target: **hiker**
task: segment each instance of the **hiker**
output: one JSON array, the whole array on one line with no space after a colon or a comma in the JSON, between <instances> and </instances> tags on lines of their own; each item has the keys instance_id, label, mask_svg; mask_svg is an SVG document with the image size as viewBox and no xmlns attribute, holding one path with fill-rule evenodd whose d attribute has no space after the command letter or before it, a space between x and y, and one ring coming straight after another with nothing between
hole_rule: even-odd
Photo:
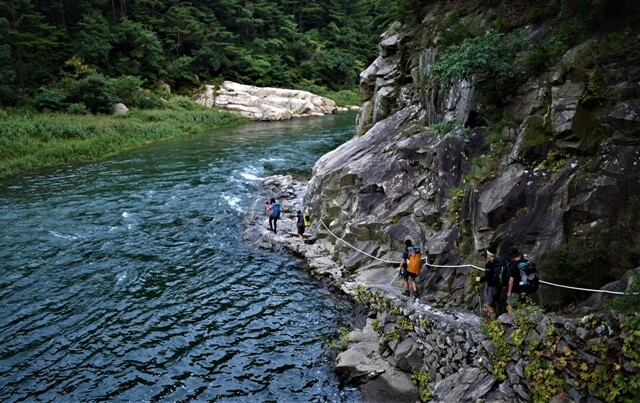
<instances>
[{"instance_id":1,"label":"hiker","mask_svg":"<svg viewBox=\"0 0 640 403\"><path fill-rule=\"evenodd\" d=\"M406 239L404 243L406 247L404 253L403 251L402 260L399 268L403 281L403 290L402 294L406 296L410 296L409 283L412 283L413 294L414 298L418 296L418 291L416 279L420 273L422 261L421 262L422 255L419 247L413 247L411 239Z\"/></svg>"},{"instance_id":2,"label":"hiker","mask_svg":"<svg viewBox=\"0 0 640 403\"><path fill-rule=\"evenodd\" d=\"M304 236L303 236L305 229L305 218L303 215L301 210L297 210L296 216L297 218L297 222L296 224L297 228L297 232L300 238L300 242L304 244Z\"/></svg>"},{"instance_id":3,"label":"hiker","mask_svg":"<svg viewBox=\"0 0 640 403\"><path fill-rule=\"evenodd\" d=\"M273 198L271 198L270 203L271 207L271 211L269 215L269 224L270 230L272 230L276 235L277 231L277 221L280 217L280 204Z\"/></svg>"},{"instance_id":4,"label":"hiker","mask_svg":"<svg viewBox=\"0 0 640 403\"><path fill-rule=\"evenodd\" d=\"M504 308L504 304L501 300L502 289L507 280L507 260L499 256L496 256L497 252L495 247L490 247L486 249L487 260L485 263L485 271L483 277L476 276L476 282L486 282L486 287L483 296L484 303L487 311L490 316L499 316Z\"/></svg>"},{"instance_id":5,"label":"hiker","mask_svg":"<svg viewBox=\"0 0 640 403\"><path fill-rule=\"evenodd\" d=\"M523 302L527 296L536 292L539 286L539 275L537 271L535 263L531 262L521 254L515 246L509 249L507 253L507 257L510 261L508 269L507 301L508 309L513 307L514 302Z\"/></svg>"},{"instance_id":6,"label":"hiker","mask_svg":"<svg viewBox=\"0 0 640 403\"><path fill-rule=\"evenodd\" d=\"M508 269L507 301L508 309L512 308L514 302L524 302L527 298L539 289L540 279L535 262L530 261L527 257L521 254L516 247L511 247L507 253L507 257L510 261ZM516 294L515 300L512 294Z\"/></svg>"}]
</instances>

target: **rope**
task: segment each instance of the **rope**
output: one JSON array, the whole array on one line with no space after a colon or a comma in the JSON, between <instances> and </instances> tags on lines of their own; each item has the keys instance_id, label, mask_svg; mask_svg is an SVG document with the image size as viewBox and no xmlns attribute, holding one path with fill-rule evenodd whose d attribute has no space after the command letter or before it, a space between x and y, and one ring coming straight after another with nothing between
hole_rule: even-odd
<instances>
[{"instance_id":1,"label":"rope","mask_svg":"<svg viewBox=\"0 0 640 403\"><path fill-rule=\"evenodd\" d=\"M555 287L573 290L617 295L636 295L640 293L627 293L619 291L604 290L600 290L576 287L559 284L541 280L539 280L540 283ZM330 234L339 241L345 244L351 248L371 258L384 263L395 264L399 265L401 262L387 260L376 257L358 248L339 237L327 227L323 220L318 220ZM452 265L440 265L430 264L427 260L425 265L436 268L463 268L472 267L485 272L485 269L472 264ZM426 256L422 259L426 260Z\"/></svg>"}]
</instances>

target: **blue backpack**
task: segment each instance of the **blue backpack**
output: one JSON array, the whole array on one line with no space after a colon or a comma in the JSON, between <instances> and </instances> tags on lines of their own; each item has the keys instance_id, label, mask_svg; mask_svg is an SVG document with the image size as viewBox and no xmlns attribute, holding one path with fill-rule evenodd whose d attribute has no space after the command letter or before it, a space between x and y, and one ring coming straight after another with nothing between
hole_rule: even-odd
<instances>
[{"instance_id":1,"label":"blue backpack","mask_svg":"<svg viewBox=\"0 0 640 403\"><path fill-rule=\"evenodd\" d=\"M272 204L272 208L271 217L274 218L280 218L280 204L276 202Z\"/></svg>"}]
</instances>

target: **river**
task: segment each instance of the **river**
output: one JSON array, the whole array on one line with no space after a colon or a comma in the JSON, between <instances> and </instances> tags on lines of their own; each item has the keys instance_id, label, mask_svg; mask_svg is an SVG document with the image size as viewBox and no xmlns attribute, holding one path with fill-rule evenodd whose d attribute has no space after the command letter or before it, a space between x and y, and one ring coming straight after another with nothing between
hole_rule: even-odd
<instances>
[{"instance_id":1,"label":"river","mask_svg":"<svg viewBox=\"0 0 640 403\"><path fill-rule=\"evenodd\" d=\"M332 362L325 342L343 325L351 320L351 304L328 291L302 268L302 262L287 253L255 249L242 241L242 216L255 198L260 177L285 173L308 176L315 160L353 136L355 114L349 113L317 118L303 118L277 123L254 123L155 143L96 163L71 165L0 181L0 402L29 401L317 401L348 402L360 399L356 390L341 387L331 368Z\"/></svg>"}]
</instances>

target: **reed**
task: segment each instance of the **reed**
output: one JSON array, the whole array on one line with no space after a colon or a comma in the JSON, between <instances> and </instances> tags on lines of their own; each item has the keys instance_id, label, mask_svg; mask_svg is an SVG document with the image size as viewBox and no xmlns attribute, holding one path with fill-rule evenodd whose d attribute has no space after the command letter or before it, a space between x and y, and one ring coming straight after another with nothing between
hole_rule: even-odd
<instances>
[{"instance_id":1,"label":"reed","mask_svg":"<svg viewBox=\"0 0 640 403\"><path fill-rule=\"evenodd\" d=\"M25 171L74 162L97 160L155 141L203 131L218 127L230 126L245 123L246 119L231 113L209 109L200 108L195 110L173 109L132 111L123 115L72 115L60 113L40 113L22 110L0 110L0 178L10 177Z\"/></svg>"}]
</instances>

